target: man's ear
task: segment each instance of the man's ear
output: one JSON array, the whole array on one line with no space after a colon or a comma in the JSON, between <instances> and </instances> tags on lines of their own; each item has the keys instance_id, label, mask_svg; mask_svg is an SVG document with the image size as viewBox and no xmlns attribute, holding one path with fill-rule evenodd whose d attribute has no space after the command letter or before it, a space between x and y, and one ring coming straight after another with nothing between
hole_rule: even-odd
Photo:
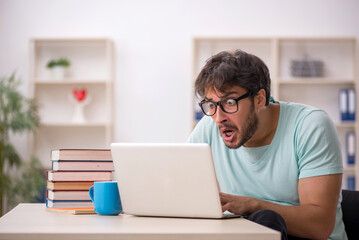
<instances>
[{"instance_id":1,"label":"man's ear","mask_svg":"<svg viewBox=\"0 0 359 240\"><path fill-rule=\"evenodd\" d=\"M265 108L266 106L266 93L264 89L260 89L256 94L254 97L254 101L255 105L257 111L259 111Z\"/></svg>"}]
</instances>

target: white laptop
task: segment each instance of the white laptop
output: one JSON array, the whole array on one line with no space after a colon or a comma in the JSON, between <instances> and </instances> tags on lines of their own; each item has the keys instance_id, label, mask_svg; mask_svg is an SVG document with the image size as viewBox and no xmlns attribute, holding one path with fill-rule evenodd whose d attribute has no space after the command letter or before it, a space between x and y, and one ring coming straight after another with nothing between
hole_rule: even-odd
<instances>
[{"instance_id":1,"label":"white laptop","mask_svg":"<svg viewBox=\"0 0 359 240\"><path fill-rule=\"evenodd\" d=\"M131 143L111 143L111 149L115 170L115 179L118 184L123 210L126 214L145 216L181 217L202 218L221 218L234 217L234 214L223 214L220 201L219 192L210 147L208 144L192 144L188 143L178 144L159 143L155 144Z\"/></svg>"}]
</instances>

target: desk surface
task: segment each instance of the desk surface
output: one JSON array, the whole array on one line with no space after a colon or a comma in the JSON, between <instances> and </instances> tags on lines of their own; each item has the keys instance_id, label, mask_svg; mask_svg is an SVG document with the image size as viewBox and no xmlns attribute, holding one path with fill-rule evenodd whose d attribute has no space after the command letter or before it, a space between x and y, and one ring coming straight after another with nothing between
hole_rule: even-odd
<instances>
[{"instance_id":1,"label":"desk surface","mask_svg":"<svg viewBox=\"0 0 359 240\"><path fill-rule=\"evenodd\" d=\"M270 240L280 239L280 233L247 220L239 218L218 220L216 219L196 219L174 218L143 217L139 217L128 215L108 216L92 215L72 215L68 214L47 212L44 204L20 204L1 218L0 219L0 239L50 239L54 240L59 239L123 239L130 240L134 239L155 240L202 239L210 240L215 239L227 240L232 239L260 240L272 239Z\"/></svg>"}]
</instances>

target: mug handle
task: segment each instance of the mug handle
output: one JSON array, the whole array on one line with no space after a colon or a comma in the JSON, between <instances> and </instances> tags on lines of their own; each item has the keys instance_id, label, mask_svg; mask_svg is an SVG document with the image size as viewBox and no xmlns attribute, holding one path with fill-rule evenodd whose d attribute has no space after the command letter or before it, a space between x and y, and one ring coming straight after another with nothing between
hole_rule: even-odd
<instances>
[{"instance_id":1,"label":"mug handle","mask_svg":"<svg viewBox=\"0 0 359 240\"><path fill-rule=\"evenodd\" d=\"M89 195L93 203L94 201L94 186L91 186L89 190Z\"/></svg>"}]
</instances>

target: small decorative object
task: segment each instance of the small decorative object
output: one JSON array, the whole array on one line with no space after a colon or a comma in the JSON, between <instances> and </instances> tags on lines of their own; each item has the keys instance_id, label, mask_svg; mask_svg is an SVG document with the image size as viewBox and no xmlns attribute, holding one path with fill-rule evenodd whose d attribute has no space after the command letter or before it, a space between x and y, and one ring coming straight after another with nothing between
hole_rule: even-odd
<instances>
[{"instance_id":1,"label":"small decorative object","mask_svg":"<svg viewBox=\"0 0 359 240\"><path fill-rule=\"evenodd\" d=\"M53 78L56 80L60 80L65 78L66 76L66 71L69 66L70 66L70 62L65 58L60 58L57 60L52 60L48 62L47 67L47 68L52 70Z\"/></svg>"},{"instance_id":2,"label":"small decorative object","mask_svg":"<svg viewBox=\"0 0 359 240\"><path fill-rule=\"evenodd\" d=\"M323 61L310 59L308 56L304 56L304 58L297 60L292 60L291 63L291 72L292 76L297 77L323 77L323 69L324 65Z\"/></svg>"},{"instance_id":3,"label":"small decorative object","mask_svg":"<svg viewBox=\"0 0 359 240\"><path fill-rule=\"evenodd\" d=\"M74 111L72 121L74 123L82 124L87 122L86 121L84 114L84 107L90 103L91 99L91 98L88 94L86 89L82 88L83 89L79 89L75 88L74 90L73 88L72 94L69 94L69 99L74 105Z\"/></svg>"}]
</instances>

